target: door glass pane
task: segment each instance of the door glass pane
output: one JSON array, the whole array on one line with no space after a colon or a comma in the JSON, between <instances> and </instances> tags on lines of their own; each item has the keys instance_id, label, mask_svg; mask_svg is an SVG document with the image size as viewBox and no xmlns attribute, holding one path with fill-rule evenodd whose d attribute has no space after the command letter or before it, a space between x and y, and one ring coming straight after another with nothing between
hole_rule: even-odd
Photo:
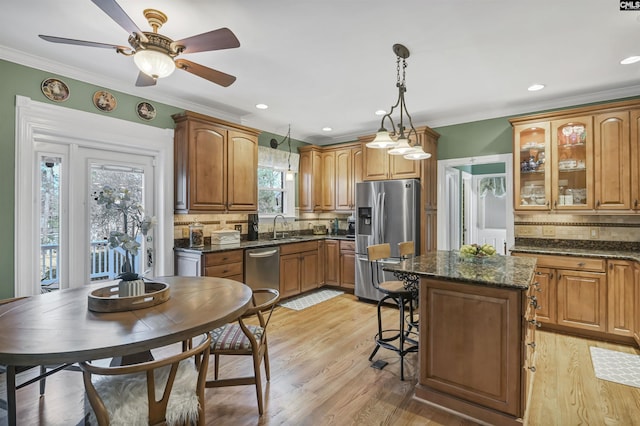
<instances>
[{"instance_id":1,"label":"door glass pane","mask_svg":"<svg viewBox=\"0 0 640 426\"><path fill-rule=\"evenodd\" d=\"M129 250L129 260L133 272L142 274L144 246L143 236L135 221L133 216L144 217L144 212L136 214L136 206L143 207L144 197L144 170L135 168L100 164L92 164L90 168L90 251L90 281L113 280L124 270L127 259L127 251L119 244L109 244L109 239L112 232L117 231L124 233L140 245L138 249ZM97 202L98 197L101 192L105 193L106 187L114 189L112 197L118 201L118 205L125 203L133 208L134 214L128 209L129 213L125 216L120 208L108 208L106 204ZM119 237L120 242L126 240Z\"/></svg>"},{"instance_id":2,"label":"door glass pane","mask_svg":"<svg viewBox=\"0 0 640 426\"><path fill-rule=\"evenodd\" d=\"M58 269L59 261L58 257L59 253L60 219L60 174L61 158L48 157L41 157L40 166L40 186L41 190L40 195L40 283L42 292L47 292L59 289L59 282Z\"/></svg>"}]
</instances>

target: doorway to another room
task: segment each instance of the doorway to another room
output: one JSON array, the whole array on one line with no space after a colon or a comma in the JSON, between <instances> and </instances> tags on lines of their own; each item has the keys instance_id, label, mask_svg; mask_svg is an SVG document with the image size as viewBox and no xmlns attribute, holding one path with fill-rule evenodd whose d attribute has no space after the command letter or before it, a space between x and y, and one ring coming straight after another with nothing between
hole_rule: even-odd
<instances>
[{"instance_id":1,"label":"doorway to another room","mask_svg":"<svg viewBox=\"0 0 640 426\"><path fill-rule=\"evenodd\" d=\"M478 157L471 157L438 161L438 250L457 250L463 244L492 244L500 254L508 254L508 250L514 243L514 224L512 192L512 154L503 154Z\"/></svg>"}]
</instances>

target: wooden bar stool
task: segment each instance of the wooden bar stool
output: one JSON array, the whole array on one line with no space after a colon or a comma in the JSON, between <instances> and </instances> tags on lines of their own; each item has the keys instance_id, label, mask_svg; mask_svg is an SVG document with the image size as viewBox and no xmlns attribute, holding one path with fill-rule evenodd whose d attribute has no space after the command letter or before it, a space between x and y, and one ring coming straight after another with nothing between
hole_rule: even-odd
<instances>
[{"instance_id":1,"label":"wooden bar stool","mask_svg":"<svg viewBox=\"0 0 640 426\"><path fill-rule=\"evenodd\" d=\"M370 356L369 361L373 359L380 347L399 353L401 360L400 375L402 380L404 380L404 356L408 353L418 351L417 334L413 332L409 332L405 331L405 306L411 303L412 299L412 294L410 290L405 289L403 281L380 281L380 269L378 266L382 260L390 258L391 254L390 245L386 242L385 244L373 245L367 248L369 261L371 265L372 279L372 285L385 295L377 304L378 332L375 337L376 346ZM398 306L399 312L399 327L396 329L383 329L382 324L381 308L384 303L392 300ZM372 365L376 368L382 369L387 363L383 361L377 361ZM415 339L411 338L415 335Z\"/></svg>"}]
</instances>

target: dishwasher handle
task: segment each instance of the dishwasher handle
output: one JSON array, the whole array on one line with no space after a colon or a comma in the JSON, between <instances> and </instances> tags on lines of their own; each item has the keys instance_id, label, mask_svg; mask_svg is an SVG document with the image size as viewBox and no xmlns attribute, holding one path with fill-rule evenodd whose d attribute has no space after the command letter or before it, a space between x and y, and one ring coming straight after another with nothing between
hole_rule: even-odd
<instances>
[{"instance_id":1,"label":"dishwasher handle","mask_svg":"<svg viewBox=\"0 0 640 426\"><path fill-rule=\"evenodd\" d=\"M248 256L254 258L260 258L269 257L274 255L279 251L276 249L273 250L264 251L256 252L250 252L249 251Z\"/></svg>"}]
</instances>

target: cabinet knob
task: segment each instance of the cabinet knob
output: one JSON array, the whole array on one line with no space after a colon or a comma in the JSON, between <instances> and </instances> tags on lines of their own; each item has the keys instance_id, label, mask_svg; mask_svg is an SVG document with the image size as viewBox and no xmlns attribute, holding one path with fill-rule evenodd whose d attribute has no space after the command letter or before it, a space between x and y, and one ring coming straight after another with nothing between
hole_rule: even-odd
<instances>
[{"instance_id":1,"label":"cabinet knob","mask_svg":"<svg viewBox=\"0 0 640 426\"><path fill-rule=\"evenodd\" d=\"M554 203L554 208L558 207L557 206L557 200L555 200Z\"/></svg>"},{"instance_id":2,"label":"cabinet knob","mask_svg":"<svg viewBox=\"0 0 640 426\"><path fill-rule=\"evenodd\" d=\"M532 348L535 348L536 347L536 343L535 342L531 342L526 344Z\"/></svg>"},{"instance_id":3,"label":"cabinet knob","mask_svg":"<svg viewBox=\"0 0 640 426\"><path fill-rule=\"evenodd\" d=\"M530 319L532 320L528 320L528 322L538 328L540 328L542 324L535 319Z\"/></svg>"},{"instance_id":4,"label":"cabinet knob","mask_svg":"<svg viewBox=\"0 0 640 426\"><path fill-rule=\"evenodd\" d=\"M547 199L546 204L546 206L549 207L550 205L550 203Z\"/></svg>"},{"instance_id":5,"label":"cabinet knob","mask_svg":"<svg viewBox=\"0 0 640 426\"><path fill-rule=\"evenodd\" d=\"M634 207L636 207L637 209L639 201L636 199L634 202Z\"/></svg>"},{"instance_id":6,"label":"cabinet knob","mask_svg":"<svg viewBox=\"0 0 640 426\"><path fill-rule=\"evenodd\" d=\"M612 270L613 270L614 265L612 264L614 263L609 263L609 269Z\"/></svg>"},{"instance_id":7,"label":"cabinet knob","mask_svg":"<svg viewBox=\"0 0 640 426\"><path fill-rule=\"evenodd\" d=\"M579 267L584 267L586 264L587 263L581 262L580 262L576 265Z\"/></svg>"},{"instance_id":8,"label":"cabinet knob","mask_svg":"<svg viewBox=\"0 0 640 426\"><path fill-rule=\"evenodd\" d=\"M534 366L530 366L528 367L527 367L530 371L535 373L536 371L536 367Z\"/></svg>"},{"instance_id":9,"label":"cabinet knob","mask_svg":"<svg viewBox=\"0 0 640 426\"><path fill-rule=\"evenodd\" d=\"M596 203L596 207L600 207L601 204L599 199Z\"/></svg>"}]
</instances>

